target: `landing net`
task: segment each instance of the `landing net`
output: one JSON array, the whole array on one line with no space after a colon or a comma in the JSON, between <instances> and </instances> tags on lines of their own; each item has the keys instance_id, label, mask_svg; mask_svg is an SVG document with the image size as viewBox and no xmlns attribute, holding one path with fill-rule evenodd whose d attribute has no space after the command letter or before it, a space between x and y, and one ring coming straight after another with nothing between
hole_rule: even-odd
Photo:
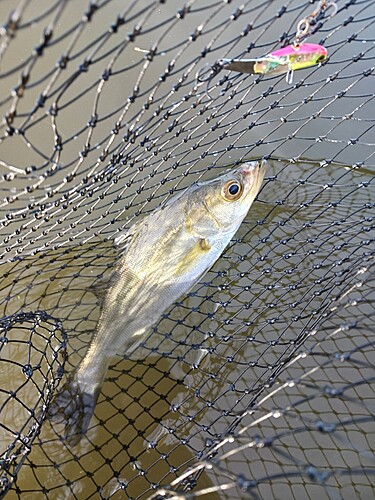
<instances>
[{"instance_id":1,"label":"landing net","mask_svg":"<svg viewBox=\"0 0 375 500\"><path fill-rule=\"evenodd\" d=\"M374 494L374 255L373 228L375 2L371 0L324 2L296 0L157 1L5 0L1 1L0 84L0 183L0 255L0 492L10 498L194 498L372 498ZM200 284L162 317L136 352L114 358L87 434L75 448L63 441L63 428L47 421L48 408L60 384L84 356L99 316L99 305L91 287L108 275L119 256L113 239L169 197L198 180L211 178L229 166L264 156L270 162L262 190L230 246ZM283 75L250 75L215 69L220 58L259 58L296 41L298 22L308 19L310 27L303 41L322 44L330 54L325 63L294 72L291 82Z\"/></svg>"}]
</instances>

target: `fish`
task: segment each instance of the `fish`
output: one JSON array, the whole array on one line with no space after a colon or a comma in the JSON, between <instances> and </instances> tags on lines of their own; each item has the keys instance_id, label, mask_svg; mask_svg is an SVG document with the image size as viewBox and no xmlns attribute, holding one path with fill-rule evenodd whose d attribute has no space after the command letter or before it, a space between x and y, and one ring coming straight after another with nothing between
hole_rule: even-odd
<instances>
[{"instance_id":1,"label":"fish","mask_svg":"<svg viewBox=\"0 0 375 500\"><path fill-rule=\"evenodd\" d=\"M290 45L272 52L262 57L253 59L220 59L217 64L224 69L243 73L254 74L277 74L290 73L294 71L310 67L325 61L328 55L328 50L323 46L318 44L303 43Z\"/></svg>"},{"instance_id":2,"label":"fish","mask_svg":"<svg viewBox=\"0 0 375 500\"><path fill-rule=\"evenodd\" d=\"M101 308L98 322L87 352L75 370L70 374L48 408L48 417L53 422L64 423L64 440L71 445L77 445L88 429L105 376L111 360L117 354L130 354L139 346L152 326L179 298L187 294L214 264L226 248L247 214L261 187L266 169L267 161L263 160L243 163L210 180L193 184L144 217L115 239L120 251L109 280L97 283L92 290L100 300Z\"/></svg>"}]
</instances>

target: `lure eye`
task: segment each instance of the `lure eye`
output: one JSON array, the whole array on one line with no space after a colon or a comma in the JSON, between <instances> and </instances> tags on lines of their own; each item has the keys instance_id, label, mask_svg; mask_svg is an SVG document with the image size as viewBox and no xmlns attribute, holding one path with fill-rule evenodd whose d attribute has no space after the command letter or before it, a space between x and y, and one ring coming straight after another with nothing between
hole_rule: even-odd
<instances>
[{"instance_id":1,"label":"lure eye","mask_svg":"<svg viewBox=\"0 0 375 500\"><path fill-rule=\"evenodd\" d=\"M327 57L323 54L322 54L317 58L317 62L321 62L325 60L326 58Z\"/></svg>"},{"instance_id":2,"label":"lure eye","mask_svg":"<svg viewBox=\"0 0 375 500\"><path fill-rule=\"evenodd\" d=\"M243 186L241 182L237 180L233 180L229 181L223 186L222 191L222 195L225 200L230 201L234 201L238 200L241 196L243 192Z\"/></svg>"}]
</instances>

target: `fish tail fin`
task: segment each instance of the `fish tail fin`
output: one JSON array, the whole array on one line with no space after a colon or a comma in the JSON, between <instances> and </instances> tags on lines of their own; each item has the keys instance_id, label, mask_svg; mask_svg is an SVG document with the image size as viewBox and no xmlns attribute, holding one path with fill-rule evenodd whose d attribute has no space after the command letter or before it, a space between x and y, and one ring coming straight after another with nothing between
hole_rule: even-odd
<instances>
[{"instance_id":1,"label":"fish tail fin","mask_svg":"<svg viewBox=\"0 0 375 500\"><path fill-rule=\"evenodd\" d=\"M64 424L64 438L69 444L73 446L79 443L83 435L87 432L90 421L94 413L97 399L100 391L100 386L92 392L85 392L81 390L80 386L75 374L71 374L56 395L52 401L48 410L48 417L50 421Z\"/></svg>"}]
</instances>

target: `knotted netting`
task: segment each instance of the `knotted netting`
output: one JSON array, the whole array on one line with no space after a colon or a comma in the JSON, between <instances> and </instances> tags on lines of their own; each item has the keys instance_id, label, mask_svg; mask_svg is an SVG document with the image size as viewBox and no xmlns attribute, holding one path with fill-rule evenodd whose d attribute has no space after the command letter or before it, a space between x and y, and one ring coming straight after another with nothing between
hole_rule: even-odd
<instances>
[{"instance_id":1,"label":"knotted netting","mask_svg":"<svg viewBox=\"0 0 375 500\"><path fill-rule=\"evenodd\" d=\"M373 209L375 4L372 0L325 2L296 0L202 1L86 1L2 0L0 10L3 26L0 32L1 169L0 472L0 495L27 498L129 498L205 496L209 498L373 498L375 475L374 442L374 318ZM202 178L211 178L229 166L265 156L269 164L263 188L228 249L201 282L164 315L133 354L120 353L108 371L89 430L76 447L63 440L63 427L47 421L48 407L60 384L85 354L99 316L99 305L91 287L109 274L120 254L113 239L173 194ZM248 75L213 69L220 58L257 58L294 42L298 22L310 18L306 41L323 44L330 55L325 63L295 72L291 83L282 75Z\"/></svg>"}]
</instances>

